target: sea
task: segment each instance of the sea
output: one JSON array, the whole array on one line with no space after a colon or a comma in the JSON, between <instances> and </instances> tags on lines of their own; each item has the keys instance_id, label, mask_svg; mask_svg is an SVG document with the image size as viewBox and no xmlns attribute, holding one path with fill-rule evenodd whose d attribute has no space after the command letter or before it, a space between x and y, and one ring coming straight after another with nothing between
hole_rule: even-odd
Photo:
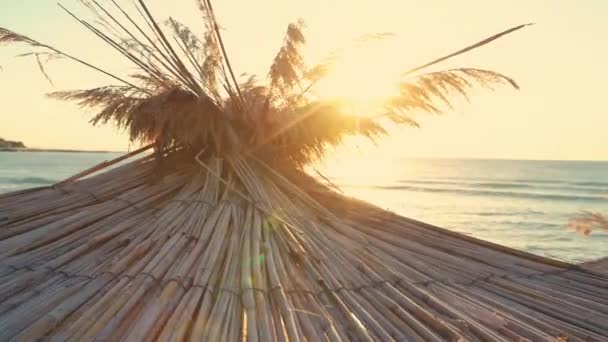
<instances>
[{"instance_id":1,"label":"sea","mask_svg":"<svg viewBox=\"0 0 608 342\"><path fill-rule=\"evenodd\" d=\"M321 171L325 178L347 195L359 198L402 215L472 236L536 254L572 262L584 262L608 256L608 232L596 231L589 235L583 235L567 228L568 221L585 210L608 213L608 162L451 159L402 159L392 160L390 165L379 166L367 160L357 166L327 166ZM96 164L117 157L121 153L1 152L0 157L0 194L32 187L50 185Z\"/></svg>"}]
</instances>

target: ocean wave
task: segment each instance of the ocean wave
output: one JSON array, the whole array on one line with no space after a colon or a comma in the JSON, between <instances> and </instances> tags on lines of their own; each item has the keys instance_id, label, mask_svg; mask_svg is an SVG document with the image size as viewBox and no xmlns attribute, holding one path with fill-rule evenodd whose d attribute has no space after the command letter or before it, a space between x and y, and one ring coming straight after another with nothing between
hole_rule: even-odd
<instances>
[{"instance_id":1,"label":"ocean wave","mask_svg":"<svg viewBox=\"0 0 608 342\"><path fill-rule=\"evenodd\" d=\"M527 189L555 191L566 191L599 194L608 193L608 183L600 182L574 182L548 181L535 183L514 181L496 182L480 182L479 180L463 181L429 180L400 180L396 183L408 185L426 185L449 186L454 186L468 188L511 189Z\"/></svg>"},{"instance_id":2,"label":"ocean wave","mask_svg":"<svg viewBox=\"0 0 608 342\"><path fill-rule=\"evenodd\" d=\"M536 187L531 184L516 183L494 182L481 182L459 181L460 182L453 181L431 180L400 180L399 183L406 184L422 184L445 185L470 186L475 187L480 187L503 188L519 188Z\"/></svg>"},{"instance_id":3,"label":"ocean wave","mask_svg":"<svg viewBox=\"0 0 608 342\"><path fill-rule=\"evenodd\" d=\"M525 210L525 211L503 212L474 212L466 213L466 214L478 216L516 216L516 217L524 215L543 215L546 213L542 211L532 210Z\"/></svg>"},{"instance_id":4,"label":"ocean wave","mask_svg":"<svg viewBox=\"0 0 608 342\"><path fill-rule=\"evenodd\" d=\"M563 185L581 187L597 187L608 188L608 182L595 181L591 182L587 181L576 181L554 180L518 180L518 182L534 184L534 183L549 184Z\"/></svg>"},{"instance_id":5,"label":"ocean wave","mask_svg":"<svg viewBox=\"0 0 608 342\"><path fill-rule=\"evenodd\" d=\"M561 228L559 227L564 227L565 223L555 222L541 221L519 220L501 220L499 223L502 225L524 228L533 228L536 230L544 230L557 231L556 229Z\"/></svg>"},{"instance_id":6,"label":"ocean wave","mask_svg":"<svg viewBox=\"0 0 608 342\"><path fill-rule=\"evenodd\" d=\"M0 183L9 184L52 184L57 182L57 180L48 178L38 177L22 177L18 178L14 177L0 177Z\"/></svg>"},{"instance_id":7,"label":"ocean wave","mask_svg":"<svg viewBox=\"0 0 608 342\"><path fill-rule=\"evenodd\" d=\"M520 183L529 183L552 184L558 184L569 183L569 181L562 180L558 179L545 179L523 178L501 178L500 180L501 182ZM443 177L438 179L436 178L426 178L429 180L442 180L444 179L454 181L479 182L483 182L487 181L492 182L497 180L499 178L495 177Z\"/></svg>"},{"instance_id":8,"label":"ocean wave","mask_svg":"<svg viewBox=\"0 0 608 342\"><path fill-rule=\"evenodd\" d=\"M573 182L570 184L575 184L585 186L604 187L608 187L608 182Z\"/></svg>"},{"instance_id":9,"label":"ocean wave","mask_svg":"<svg viewBox=\"0 0 608 342\"><path fill-rule=\"evenodd\" d=\"M608 201L606 196L583 195L571 194L560 194L538 193L523 192L503 191L479 190L471 189L440 188L421 187L401 185L395 186L372 186L372 188L388 190L403 190L434 193L448 193L468 195L479 196L506 197L545 200L579 201Z\"/></svg>"},{"instance_id":10,"label":"ocean wave","mask_svg":"<svg viewBox=\"0 0 608 342\"><path fill-rule=\"evenodd\" d=\"M470 177L447 177L438 179L430 178L422 180L411 180L417 182L426 182L430 183L439 182L446 182L446 180L452 183L464 183L471 184L488 182L488 184L522 184L526 185L543 184L566 185L581 186L604 187L608 188L608 182L604 181L575 181L559 179L544 179L522 178L510 178L501 179L500 182L495 182L497 178L477 177L474 178ZM403 180L406 182L411 181L409 180Z\"/></svg>"}]
</instances>

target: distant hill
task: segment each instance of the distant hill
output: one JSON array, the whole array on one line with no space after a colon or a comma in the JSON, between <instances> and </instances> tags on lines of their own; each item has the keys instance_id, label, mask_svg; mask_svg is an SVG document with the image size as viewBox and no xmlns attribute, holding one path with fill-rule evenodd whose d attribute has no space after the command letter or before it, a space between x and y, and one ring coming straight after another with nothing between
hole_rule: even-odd
<instances>
[{"instance_id":1,"label":"distant hill","mask_svg":"<svg viewBox=\"0 0 608 342\"><path fill-rule=\"evenodd\" d=\"M119 153L124 151L116 151L94 150L84 150L68 149L46 148L30 148L26 146L23 142L19 141L15 141L7 140L0 138L0 152L50 152L73 153Z\"/></svg>"},{"instance_id":2,"label":"distant hill","mask_svg":"<svg viewBox=\"0 0 608 342\"><path fill-rule=\"evenodd\" d=\"M19 141L14 141L6 140L2 138L0 138L0 149L25 149L26 147L24 143Z\"/></svg>"}]
</instances>

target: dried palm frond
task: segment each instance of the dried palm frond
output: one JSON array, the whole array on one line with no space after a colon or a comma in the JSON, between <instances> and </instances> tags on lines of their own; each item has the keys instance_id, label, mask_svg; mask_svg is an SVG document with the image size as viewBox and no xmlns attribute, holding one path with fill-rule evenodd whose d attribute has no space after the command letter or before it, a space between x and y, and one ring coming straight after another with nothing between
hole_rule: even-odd
<instances>
[{"instance_id":1,"label":"dried palm frond","mask_svg":"<svg viewBox=\"0 0 608 342\"><path fill-rule=\"evenodd\" d=\"M301 81L304 64L301 49L306 42L302 29L304 25L302 20L298 21L300 22L289 24L283 45L275 57L269 71L269 75L271 92L278 91L279 95L284 96L291 92L294 86L298 85Z\"/></svg>"},{"instance_id":2,"label":"dried palm frond","mask_svg":"<svg viewBox=\"0 0 608 342\"><path fill-rule=\"evenodd\" d=\"M459 94L468 100L468 91L475 86L482 86L493 90L493 85L507 84L518 90L520 88L515 81L508 77L493 71L468 68L461 68L422 74L403 81L399 86L400 93L387 99L384 106L385 113L383 114L396 123L403 123L415 126L419 125L408 114L418 111L439 114L445 110L441 105L451 110L452 106L451 100L453 93Z\"/></svg>"},{"instance_id":3,"label":"dried palm frond","mask_svg":"<svg viewBox=\"0 0 608 342\"><path fill-rule=\"evenodd\" d=\"M39 52L37 53L32 53L22 54L18 56L21 57L30 56L35 56L36 61L38 65L40 71L48 82L53 86L53 82L46 70L45 65L49 60L53 59L53 56L57 56L57 54L49 53ZM42 60L41 56L45 56L47 57L45 61Z\"/></svg>"},{"instance_id":4,"label":"dried palm frond","mask_svg":"<svg viewBox=\"0 0 608 342\"><path fill-rule=\"evenodd\" d=\"M583 211L576 217L570 220L566 228L576 231L578 233L585 235L589 235L595 230L603 230L608 231L608 216L600 213L588 211Z\"/></svg>"},{"instance_id":5,"label":"dried palm frond","mask_svg":"<svg viewBox=\"0 0 608 342\"><path fill-rule=\"evenodd\" d=\"M224 85L227 89L228 80L224 70L222 67L222 59L219 47L211 32L207 32L204 36L204 60L201 69L201 76L203 87L209 91L217 102L221 102L221 98L219 88L219 76L223 76L225 81Z\"/></svg>"},{"instance_id":6,"label":"dried palm frond","mask_svg":"<svg viewBox=\"0 0 608 342\"><path fill-rule=\"evenodd\" d=\"M39 42L24 35L19 34L5 28L0 27L0 44L7 44L22 43L30 46L34 48L38 48L54 52L56 57L61 56L72 60L88 67L108 76L125 84L133 86L131 83L123 79L108 72L82 60L72 56L48 45Z\"/></svg>"},{"instance_id":7,"label":"dried palm frond","mask_svg":"<svg viewBox=\"0 0 608 342\"><path fill-rule=\"evenodd\" d=\"M19 34L4 28L0 28L0 43L4 44L17 43L24 43L29 45L33 47L46 47L45 45L38 42L24 35Z\"/></svg>"},{"instance_id":8,"label":"dried palm frond","mask_svg":"<svg viewBox=\"0 0 608 342\"><path fill-rule=\"evenodd\" d=\"M403 73L404 76L412 74L457 56L468 52L488 44L504 36L519 30L525 27L530 26L535 24L529 22L528 24L524 24L513 27L482 40L457 51L441 57L424 64L411 69Z\"/></svg>"},{"instance_id":9,"label":"dried palm frond","mask_svg":"<svg viewBox=\"0 0 608 342\"><path fill-rule=\"evenodd\" d=\"M305 64L302 50L306 40L303 32L304 24L301 20L288 26L284 40L270 67L266 80L261 81L253 75L241 83L237 80L226 50L210 0L197 0L205 30L200 38L173 17L166 20L167 33L143 0L132 1L143 26L116 0L110 0L116 14L98 0L79 0L94 15L94 22L87 21L62 6L69 15L135 65L140 70L127 81L31 38L0 28L0 43L24 43L47 52L34 52L45 77L50 80L39 59L42 53L67 57L93 68L122 82L124 86L111 86L79 91L57 92L49 95L57 99L76 102L83 107L99 109L90 122L94 124L113 123L129 132L131 140L166 146L178 146L194 152L204 149L219 156L226 156L234 153L253 154L262 160L284 160L297 168L322 155L327 146L339 144L346 135L362 135L373 139L387 132L385 125L389 122L400 124L417 125L411 114L415 112L439 113L450 107L453 93L465 96L473 86L491 87L497 84L509 84L517 89L517 84L508 77L492 71L469 68L423 73L423 69L491 42L526 25L517 26L404 73L398 95L386 98L368 118L360 118L339 102L313 96L308 94L339 60L334 54L312 68ZM354 42L358 45L392 36L389 32L363 36Z\"/></svg>"}]
</instances>

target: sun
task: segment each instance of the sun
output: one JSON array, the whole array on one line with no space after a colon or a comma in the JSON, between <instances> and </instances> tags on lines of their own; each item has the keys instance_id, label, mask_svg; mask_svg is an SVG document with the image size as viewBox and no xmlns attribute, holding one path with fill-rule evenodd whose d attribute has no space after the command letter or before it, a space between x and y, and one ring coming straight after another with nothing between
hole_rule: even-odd
<instances>
[{"instance_id":1,"label":"sun","mask_svg":"<svg viewBox=\"0 0 608 342\"><path fill-rule=\"evenodd\" d=\"M400 70L403 66L399 62L385 57L390 55L378 47L378 43L371 46L363 46L354 48L337 61L330 74L317 85L317 95L328 98L337 98L345 101L351 105L355 115L366 116L374 116L378 114L379 106L387 97L398 94Z\"/></svg>"}]
</instances>

